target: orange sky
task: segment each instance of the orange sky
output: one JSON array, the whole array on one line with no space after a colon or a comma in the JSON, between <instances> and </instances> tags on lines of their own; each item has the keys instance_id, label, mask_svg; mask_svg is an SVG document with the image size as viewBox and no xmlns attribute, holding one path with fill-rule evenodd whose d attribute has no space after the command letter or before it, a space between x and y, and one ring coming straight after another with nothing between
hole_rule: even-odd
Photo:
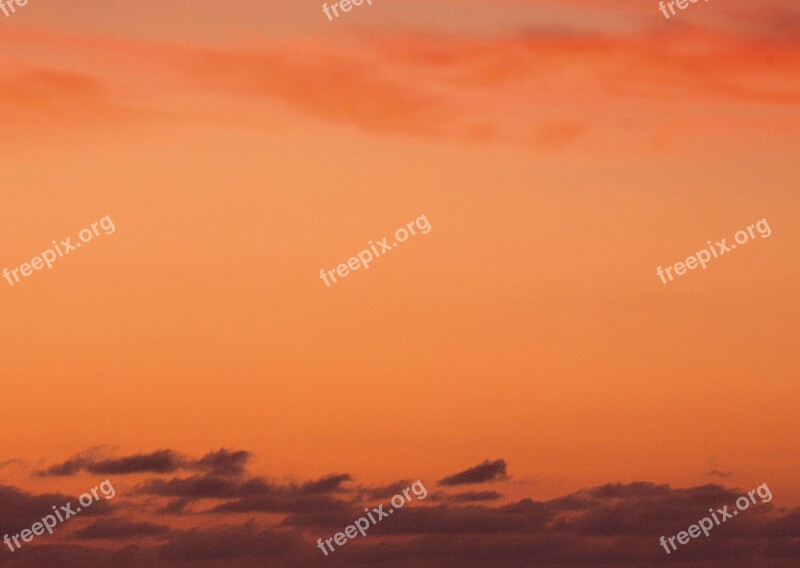
<instances>
[{"instance_id":1,"label":"orange sky","mask_svg":"<svg viewBox=\"0 0 800 568\"><path fill-rule=\"evenodd\" d=\"M377 2L329 23L314 2L196 2L184 6L152 0L103 6L84 0L47 4L34 0L0 23L0 107L3 267L13 268L107 214L117 229L11 288L0 279L4 325L0 339L5 390L3 456L28 464L5 479L37 490L82 489L85 482L30 479L29 472L91 447L110 446L127 455L172 446L194 456L222 446L252 450L256 469L279 478L308 479L345 469L366 484L407 477L436 479L487 459L505 458L527 495L546 498L609 481L702 484L712 468L732 473L725 483L750 488L767 480L784 505L797 505L798 399L798 174L800 15L777 1L697 3L667 22L653 3L612 2L601 12L596 2ZM664 287L654 272L764 217L774 232ZM318 270L329 269L423 213L433 228L327 289Z\"/></svg>"}]
</instances>

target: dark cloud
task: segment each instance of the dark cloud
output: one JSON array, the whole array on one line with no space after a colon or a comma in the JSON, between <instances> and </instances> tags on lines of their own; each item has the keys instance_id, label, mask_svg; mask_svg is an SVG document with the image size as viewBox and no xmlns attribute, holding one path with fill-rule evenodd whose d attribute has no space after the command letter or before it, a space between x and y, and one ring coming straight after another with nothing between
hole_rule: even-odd
<instances>
[{"instance_id":1,"label":"dark cloud","mask_svg":"<svg viewBox=\"0 0 800 568\"><path fill-rule=\"evenodd\" d=\"M39 476L71 476L83 471L98 475L117 475L147 473L165 474L174 473L180 470L197 470L219 476L243 476L245 467L252 455L246 451L233 451L222 448L219 450L210 452L197 460L191 459L171 449L161 449L148 454L138 454L119 457L99 456L97 449L75 455L60 464L55 464L38 473Z\"/></svg>"},{"instance_id":2,"label":"dark cloud","mask_svg":"<svg viewBox=\"0 0 800 568\"><path fill-rule=\"evenodd\" d=\"M175 499L169 502L165 505L157 510L157 514L162 515L177 515L184 514L188 505L191 503L191 499L183 498Z\"/></svg>"},{"instance_id":3,"label":"dark cloud","mask_svg":"<svg viewBox=\"0 0 800 568\"><path fill-rule=\"evenodd\" d=\"M402 492L402 490L407 488L411 485L412 481L408 480L400 480L383 486L373 487L368 487L360 488L359 490L365 498L371 500L388 499L397 494Z\"/></svg>"},{"instance_id":4,"label":"dark cloud","mask_svg":"<svg viewBox=\"0 0 800 568\"><path fill-rule=\"evenodd\" d=\"M623 484L619 483L611 484L607 484L593 489L588 492L589 496L603 499L624 498L646 496L667 495L670 491L669 485L657 485L646 482L634 482L629 484Z\"/></svg>"},{"instance_id":5,"label":"dark cloud","mask_svg":"<svg viewBox=\"0 0 800 568\"><path fill-rule=\"evenodd\" d=\"M115 475L139 473L171 473L182 467L185 462L184 458L171 450L166 449L147 454L140 454L118 458L105 459L85 464L84 469L90 473L102 475Z\"/></svg>"},{"instance_id":6,"label":"dark cloud","mask_svg":"<svg viewBox=\"0 0 800 568\"><path fill-rule=\"evenodd\" d=\"M288 526L300 528L310 528L322 532L331 530L332 527L343 527L349 525L357 518L364 514L363 509L348 506L342 502L338 502L333 506L322 509L317 509L313 507L309 507L304 511L289 514L281 521L280 526Z\"/></svg>"},{"instance_id":7,"label":"dark cloud","mask_svg":"<svg viewBox=\"0 0 800 568\"><path fill-rule=\"evenodd\" d=\"M458 507L447 505L432 507L413 506L417 503L409 504L392 514L391 521L386 520L372 528L376 533L413 535L418 534L482 534L528 532L543 528L552 517L552 513L542 504L528 499L519 502L495 508L483 506L472 506Z\"/></svg>"},{"instance_id":8,"label":"dark cloud","mask_svg":"<svg viewBox=\"0 0 800 568\"><path fill-rule=\"evenodd\" d=\"M216 506L209 512L216 513L231 513L254 512L277 513L316 514L323 512L352 511L352 505L325 495L306 495L290 490L279 490L267 495L261 495L245 497Z\"/></svg>"},{"instance_id":9,"label":"dark cloud","mask_svg":"<svg viewBox=\"0 0 800 568\"><path fill-rule=\"evenodd\" d=\"M96 551L86 546L68 545L37 545L30 544L12 553L5 549L0 564L5 568L80 568L95 567L110 568L107 560L108 554L102 551Z\"/></svg>"},{"instance_id":10,"label":"dark cloud","mask_svg":"<svg viewBox=\"0 0 800 568\"><path fill-rule=\"evenodd\" d=\"M34 495L12 486L0 485L0 530L3 534L7 533L14 534L30 526L53 512L52 506L60 507L72 502L74 510L79 498L57 493L50 493ZM111 506L108 501L102 499L83 509L80 515L86 517L111 514Z\"/></svg>"},{"instance_id":11,"label":"dark cloud","mask_svg":"<svg viewBox=\"0 0 800 568\"><path fill-rule=\"evenodd\" d=\"M54 537L42 536L14 554L0 554L0 568L82 567L123 568L255 568L268 564L273 568L509 568L608 568L615 566L646 568L676 561L692 568L739 566L750 568L796 568L800 559L800 509L785 509L760 501L714 529L708 538L693 539L669 557L659 543L660 536L671 537L709 515L708 509L735 508L734 502L747 491L711 483L683 489L650 482L611 483L583 489L548 500L519 499L507 504L498 491L441 492L397 506L388 501L411 484L405 480L374 487L350 487L351 474L337 473L306 481L279 483L245 472L250 453L222 449L182 465L189 475L149 478L130 491L117 490L113 510L105 500L91 507L104 516L99 520L84 512ZM13 535L41 518L53 505L75 500L59 493L34 495L14 487L0 486L0 519ZM329 539L381 504L393 513L368 529L367 536L348 541L326 557L316 546L317 539ZM458 485L502 479L507 474L505 461L497 460L445 477L442 485ZM137 465L114 457L115 466L128 470ZM95 540L94 547L74 546ZM96 465L104 460L84 455Z\"/></svg>"},{"instance_id":12,"label":"dark cloud","mask_svg":"<svg viewBox=\"0 0 800 568\"><path fill-rule=\"evenodd\" d=\"M84 466L87 462L86 458L77 457L73 457L60 464L56 464L49 467L44 471L37 473L41 476L69 476L77 474Z\"/></svg>"},{"instance_id":13,"label":"dark cloud","mask_svg":"<svg viewBox=\"0 0 800 568\"><path fill-rule=\"evenodd\" d=\"M352 511L352 505L334 498L329 494L342 491L341 484L352 478L346 474L336 474L298 485L275 485L260 477L253 477L245 479L231 479L227 477L212 475L192 476L184 478L160 479L151 479L140 485L136 490L136 494L176 498L164 507L158 513L182 514L190 501L202 499L218 499L226 502L211 507L209 513L247 513L251 512L296 514L300 515L348 511Z\"/></svg>"},{"instance_id":14,"label":"dark cloud","mask_svg":"<svg viewBox=\"0 0 800 568\"><path fill-rule=\"evenodd\" d=\"M501 459L491 462L487 460L480 464L474 467L446 477L439 481L439 485L452 486L466 484L474 484L487 482L506 478L506 462Z\"/></svg>"},{"instance_id":15,"label":"dark cloud","mask_svg":"<svg viewBox=\"0 0 800 568\"><path fill-rule=\"evenodd\" d=\"M779 537L800 538L800 509L788 513L781 517L770 522L766 529L766 534L773 537Z\"/></svg>"},{"instance_id":16,"label":"dark cloud","mask_svg":"<svg viewBox=\"0 0 800 568\"><path fill-rule=\"evenodd\" d=\"M300 491L304 493L325 493L338 491L343 482L352 480L351 476L347 474L333 474L324 477L316 481L306 482L300 487Z\"/></svg>"},{"instance_id":17,"label":"dark cloud","mask_svg":"<svg viewBox=\"0 0 800 568\"><path fill-rule=\"evenodd\" d=\"M218 475L239 476L243 474L245 466L252 456L248 451L231 451L223 448L215 452L210 452L197 461L194 467Z\"/></svg>"},{"instance_id":18,"label":"dark cloud","mask_svg":"<svg viewBox=\"0 0 800 568\"><path fill-rule=\"evenodd\" d=\"M652 535L673 534L707 515L709 508L733 503L739 494L732 490L712 484L686 489L673 489L668 486L644 482L636 482L628 484L608 484L572 495L580 515L570 515L559 520L556 525L560 531L575 532L588 536L637 535Z\"/></svg>"},{"instance_id":19,"label":"dark cloud","mask_svg":"<svg viewBox=\"0 0 800 568\"><path fill-rule=\"evenodd\" d=\"M147 522L136 522L114 519L97 521L73 534L79 539L123 539L133 537L139 537L152 536L164 534L170 531L169 526Z\"/></svg>"},{"instance_id":20,"label":"dark cloud","mask_svg":"<svg viewBox=\"0 0 800 568\"><path fill-rule=\"evenodd\" d=\"M136 492L142 494L195 499L206 498L228 499L270 494L272 486L262 478L256 477L245 480L233 480L225 476L209 475L198 475L184 478L160 479L150 479L137 488Z\"/></svg>"},{"instance_id":21,"label":"dark cloud","mask_svg":"<svg viewBox=\"0 0 800 568\"><path fill-rule=\"evenodd\" d=\"M141 566L140 562L141 556L141 548L137 545L128 545L113 552L109 560L109 565L118 568L134 568L137 566Z\"/></svg>"},{"instance_id":22,"label":"dark cloud","mask_svg":"<svg viewBox=\"0 0 800 568\"><path fill-rule=\"evenodd\" d=\"M469 502L488 501L500 499L503 495L501 493L494 491L481 491L479 492L463 492L449 496L448 499L455 502Z\"/></svg>"},{"instance_id":23,"label":"dark cloud","mask_svg":"<svg viewBox=\"0 0 800 568\"><path fill-rule=\"evenodd\" d=\"M53 505L60 506L75 499L63 494L56 493L33 495L12 486L0 485L0 531L16 533L20 530L28 527L34 522L39 520L44 516L51 513Z\"/></svg>"},{"instance_id":24,"label":"dark cloud","mask_svg":"<svg viewBox=\"0 0 800 568\"><path fill-rule=\"evenodd\" d=\"M82 470L97 475L116 475L140 473L172 473L185 466L187 462L184 457L169 449L155 451L149 454L137 454L128 456L97 459L94 455L79 454L68 459L62 463L53 465L37 475L43 476L69 476L77 474Z\"/></svg>"},{"instance_id":25,"label":"dark cloud","mask_svg":"<svg viewBox=\"0 0 800 568\"><path fill-rule=\"evenodd\" d=\"M246 557L257 558L264 565L269 565L272 558L285 556L298 548L301 542L298 536L290 532L259 529L254 523L250 522L237 527L224 526L206 530L195 529L175 537L159 548L159 557L166 560L183 563L199 562L220 559L236 559Z\"/></svg>"},{"instance_id":26,"label":"dark cloud","mask_svg":"<svg viewBox=\"0 0 800 568\"><path fill-rule=\"evenodd\" d=\"M595 504L597 500L589 497L585 494L578 494L576 493L556 498L547 502L549 507L550 507L554 510L564 512L584 510L589 508Z\"/></svg>"}]
</instances>

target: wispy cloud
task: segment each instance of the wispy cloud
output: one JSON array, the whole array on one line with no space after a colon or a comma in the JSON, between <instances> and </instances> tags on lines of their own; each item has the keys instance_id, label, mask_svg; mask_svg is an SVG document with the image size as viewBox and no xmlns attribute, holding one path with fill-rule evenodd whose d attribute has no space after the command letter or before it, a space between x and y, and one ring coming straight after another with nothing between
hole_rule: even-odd
<instances>
[{"instance_id":1,"label":"wispy cloud","mask_svg":"<svg viewBox=\"0 0 800 568\"><path fill-rule=\"evenodd\" d=\"M521 144L542 152L560 152L584 143L598 148L623 126L641 140L672 124L675 118L654 109L661 105L677 105L701 122L706 119L705 104L716 102L718 115L729 105L731 118L744 112L736 103L747 102L756 116L758 107L793 110L800 106L800 81L792 71L800 64L800 43L786 39L798 26L797 14L784 21L780 7L751 8L763 23L785 31L771 41L732 30L722 31L680 24L668 30L646 30L616 34L528 29L482 38L427 32L390 32L350 37L347 41L287 40L268 42L256 49L212 48L74 39L56 48L51 37L9 35L9 43L68 52L87 64L69 70L18 61L20 55L0 63L0 115L12 116L32 104L46 107L57 116L83 116L94 108L97 120L121 120L126 114L151 120L178 120L192 111L214 120L238 121L237 107L248 107L254 123L270 124L265 109L288 108L309 118L384 136L410 136L460 141L469 144L494 143ZM98 50L115 53L114 67L98 57ZM638 118L634 124L627 119L635 108Z\"/></svg>"},{"instance_id":2,"label":"wispy cloud","mask_svg":"<svg viewBox=\"0 0 800 568\"><path fill-rule=\"evenodd\" d=\"M732 472L723 471L715 469L713 469L705 473L706 476L726 478L732 476Z\"/></svg>"}]
</instances>

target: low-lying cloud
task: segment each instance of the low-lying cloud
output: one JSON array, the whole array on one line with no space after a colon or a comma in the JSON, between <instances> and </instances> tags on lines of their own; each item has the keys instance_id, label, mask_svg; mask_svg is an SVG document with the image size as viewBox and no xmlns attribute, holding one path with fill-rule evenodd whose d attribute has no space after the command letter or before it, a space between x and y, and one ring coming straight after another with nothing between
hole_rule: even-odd
<instances>
[{"instance_id":1,"label":"low-lying cloud","mask_svg":"<svg viewBox=\"0 0 800 568\"><path fill-rule=\"evenodd\" d=\"M292 567L362 568L528 568L532 566L600 568L616 565L643 568L666 561L658 537L677 533L706 515L709 508L731 505L743 490L713 483L683 489L650 482L612 483L582 489L551 499L511 498L491 489L451 492L451 488L507 479L507 464L502 458L442 477L436 499L415 502L372 528L368 536L324 559L314 544L318 537L335 534L363 514L364 507L374 507L405 487L405 481L390 481L380 486L364 486L350 473L332 473L313 480L282 482L248 471L249 451L218 450L194 460L175 450L160 451L119 457L79 455L49 468L47 478L57 479L65 473L117 470L120 475L150 471L152 477L129 485L115 479L115 504L72 521L57 540L43 537L11 555L0 556L0 563L11 568L75 567L220 568ZM696 568L711 568L737 561L751 567L790 568L800 560L800 510L781 507L778 493L774 502L761 503L714 531L710 537L694 540L680 550L681 560ZM72 499L60 493L33 494L16 487L0 486L0 532L15 534L48 512L51 506Z\"/></svg>"}]
</instances>

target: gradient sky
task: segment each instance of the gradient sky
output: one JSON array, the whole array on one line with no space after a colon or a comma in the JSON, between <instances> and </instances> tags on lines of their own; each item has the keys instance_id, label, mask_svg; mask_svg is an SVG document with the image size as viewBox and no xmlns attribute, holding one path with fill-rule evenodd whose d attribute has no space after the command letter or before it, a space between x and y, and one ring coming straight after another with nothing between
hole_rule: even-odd
<instances>
[{"instance_id":1,"label":"gradient sky","mask_svg":"<svg viewBox=\"0 0 800 568\"><path fill-rule=\"evenodd\" d=\"M654 2L516 1L373 2L328 23L317 2L234 2L49 3L32 0L11 17L0 17L0 160L2 267L14 268L108 214L117 229L12 287L0 279L4 325L0 342L6 398L0 425L6 434L0 464L4 483L33 494L82 492L97 476L41 477L34 473L92 448L104 456L147 455L164 447L195 458L224 447L249 452L249 471L289 485L344 472L367 488L407 479L437 480L487 460L503 459L510 469L503 498L548 500L611 482L752 488L767 481L780 508L800 506L798 401L798 176L800 13L794 1L701 1L666 21ZM424 213L433 227L328 289L318 275ZM655 272L763 218L773 231L664 286ZM146 479L118 479L120 503Z\"/></svg>"}]
</instances>

